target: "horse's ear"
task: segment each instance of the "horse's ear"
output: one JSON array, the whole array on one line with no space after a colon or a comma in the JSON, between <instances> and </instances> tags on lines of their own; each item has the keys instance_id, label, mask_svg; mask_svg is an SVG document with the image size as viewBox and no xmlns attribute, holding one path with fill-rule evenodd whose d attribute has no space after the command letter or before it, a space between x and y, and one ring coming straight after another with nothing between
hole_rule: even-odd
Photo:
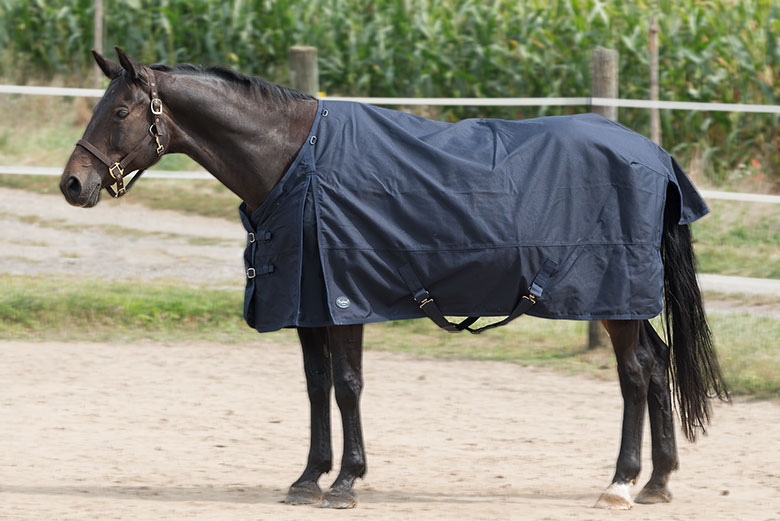
<instances>
[{"instance_id":1,"label":"horse's ear","mask_svg":"<svg viewBox=\"0 0 780 521\"><path fill-rule=\"evenodd\" d=\"M95 50L92 51L93 56L98 66L109 79L113 79L117 75L119 74L122 69L120 65L112 61L105 58L99 53Z\"/></svg>"},{"instance_id":2,"label":"horse's ear","mask_svg":"<svg viewBox=\"0 0 780 521\"><path fill-rule=\"evenodd\" d=\"M122 49L117 46L115 50L118 56L121 66L127 73L129 80L140 80L144 82L148 81L143 65L127 55Z\"/></svg>"}]
</instances>

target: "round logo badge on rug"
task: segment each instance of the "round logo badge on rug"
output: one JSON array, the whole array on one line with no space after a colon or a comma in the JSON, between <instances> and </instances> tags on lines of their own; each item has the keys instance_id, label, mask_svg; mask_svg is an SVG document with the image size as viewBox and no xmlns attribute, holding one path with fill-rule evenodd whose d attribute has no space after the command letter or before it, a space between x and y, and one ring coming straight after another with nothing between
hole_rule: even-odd
<instances>
[{"instance_id":1,"label":"round logo badge on rug","mask_svg":"<svg viewBox=\"0 0 780 521\"><path fill-rule=\"evenodd\" d=\"M341 308L342 309L347 309L350 305L350 300L345 296L341 296L337 297L335 302L337 307Z\"/></svg>"}]
</instances>

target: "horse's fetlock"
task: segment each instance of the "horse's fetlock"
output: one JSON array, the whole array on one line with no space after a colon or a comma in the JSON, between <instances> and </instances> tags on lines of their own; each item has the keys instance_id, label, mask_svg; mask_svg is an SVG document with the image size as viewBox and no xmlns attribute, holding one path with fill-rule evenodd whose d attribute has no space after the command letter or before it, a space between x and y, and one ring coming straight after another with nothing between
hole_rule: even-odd
<instances>
[{"instance_id":1,"label":"horse's fetlock","mask_svg":"<svg viewBox=\"0 0 780 521\"><path fill-rule=\"evenodd\" d=\"M323 460L312 464L312 468L319 474L325 474L329 473L332 469L332 460L328 459L327 460Z\"/></svg>"},{"instance_id":2,"label":"horse's fetlock","mask_svg":"<svg viewBox=\"0 0 780 521\"><path fill-rule=\"evenodd\" d=\"M664 453L660 454L654 455L653 460L653 467L654 473L668 474L678 469L679 465L679 461L676 454L670 454Z\"/></svg>"},{"instance_id":3,"label":"horse's fetlock","mask_svg":"<svg viewBox=\"0 0 780 521\"><path fill-rule=\"evenodd\" d=\"M353 478L362 478L366 474L367 468L365 461L362 457L357 460L346 464L342 467L341 474L349 476Z\"/></svg>"}]
</instances>

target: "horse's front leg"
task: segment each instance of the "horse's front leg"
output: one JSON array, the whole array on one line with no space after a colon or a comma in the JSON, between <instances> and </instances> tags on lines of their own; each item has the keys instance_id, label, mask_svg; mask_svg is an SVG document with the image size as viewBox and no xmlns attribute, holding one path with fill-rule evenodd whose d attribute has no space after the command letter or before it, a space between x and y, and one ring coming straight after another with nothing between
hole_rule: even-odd
<instances>
[{"instance_id":1,"label":"horse's front leg","mask_svg":"<svg viewBox=\"0 0 780 521\"><path fill-rule=\"evenodd\" d=\"M331 351L335 394L337 403L341 413L344 437L344 446L340 472L329 490L325 493L322 506L332 508L352 508L356 506L357 500L353 488L354 481L366 473L366 465L359 405L360 397L363 385L362 370L362 347L363 325L351 325L349 326L333 326L328 328L329 344Z\"/></svg>"},{"instance_id":2,"label":"horse's front leg","mask_svg":"<svg viewBox=\"0 0 780 521\"><path fill-rule=\"evenodd\" d=\"M653 363L653 357L643 349L638 349L641 321L628 321L608 320L603 323L609 334L616 355L620 387L624 402L621 445L615 473L611 484L598 500L595 506L600 508L621 509L630 509L632 505L629 489L638 477L641 467L640 457L643 425L650 374Z\"/></svg>"},{"instance_id":3,"label":"horse's front leg","mask_svg":"<svg viewBox=\"0 0 780 521\"><path fill-rule=\"evenodd\" d=\"M284 502L294 504L309 504L319 502L323 495L318 483L320 476L330 471L332 464L332 457L330 423L330 390L332 386L331 365L327 328L299 328L298 332L303 352L304 368L311 411L310 438L310 448L306 467L302 475L290 488Z\"/></svg>"}]
</instances>

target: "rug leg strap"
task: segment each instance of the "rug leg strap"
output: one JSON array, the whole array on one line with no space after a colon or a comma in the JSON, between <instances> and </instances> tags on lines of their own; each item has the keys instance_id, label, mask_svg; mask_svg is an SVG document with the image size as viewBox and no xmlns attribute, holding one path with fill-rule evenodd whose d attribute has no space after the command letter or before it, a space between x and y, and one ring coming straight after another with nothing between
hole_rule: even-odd
<instances>
[{"instance_id":1,"label":"rug leg strap","mask_svg":"<svg viewBox=\"0 0 780 521\"><path fill-rule=\"evenodd\" d=\"M410 264L406 264L397 269L398 270L413 298L423 312L437 325L443 329L450 332L456 333L468 328L472 324L477 321L479 317L469 317L459 323L454 323L447 320L436 304L429 292L425 289Z\"/></svg>"},{"instance_id":2,"label":"rug leg strap","mask_svg":"<svg viewBox=\"0 0 780 521\"><path fill-rule=\"evenodd\" d=\"M451 332L459 332L465 330L475 334L506 324L530 310L536 303L537 299L541 298L545 285L554 272L557 265L554 261L547 259L535 277L528 290L527 294L521 296L511 312L507 317L497 322L478 328L470 328L480 317L469 317L459 323L449 322L441 311L430 294L424 287L411 266L407 264L400 267L399 271L414 300L429 319L444 330Z\"/></svg>"}]
</instances>

